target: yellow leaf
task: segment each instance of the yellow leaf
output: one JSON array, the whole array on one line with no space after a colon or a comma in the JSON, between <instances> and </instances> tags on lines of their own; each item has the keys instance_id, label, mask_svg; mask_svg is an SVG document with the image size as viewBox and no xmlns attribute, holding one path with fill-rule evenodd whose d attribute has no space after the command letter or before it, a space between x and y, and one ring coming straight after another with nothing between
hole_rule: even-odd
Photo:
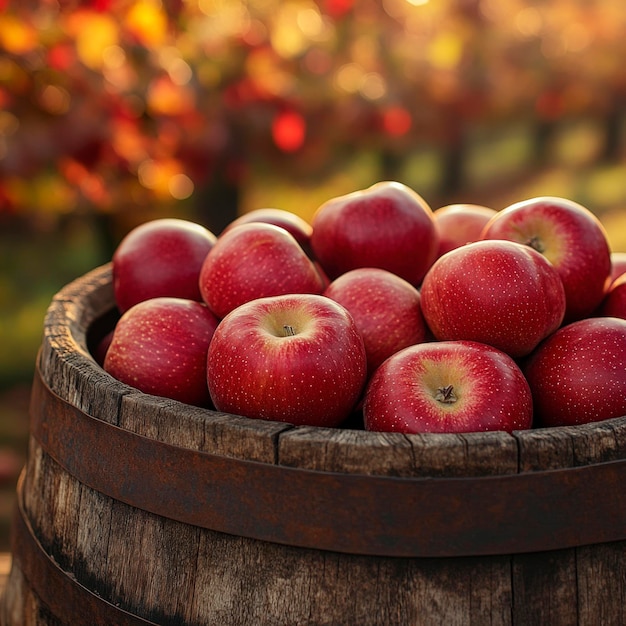
<instances>
[{"instance_id":1,"label":"yellow leaf","mask_svg":"<svg viewBox=\"0 0 626 626\"><path fill-rule=\"evenodd\" d=\"M168 76L156 78L149 86L147 97L147 105L150 112L154 115L181 115L192 111L195 105L195 97L193 91L187 86L174 84Z\"/></svg>"},{"instance_id":2,"label":"yellow leaf","mask_svg":"<svg viewBox=\"0 0 626 626\"><path fill-rule=\"evenodd\" d=\"M17 54L24 54L29 52L35 48L38 42L37 32L33 26L22 21L13 15L5 14L0 16L0 46L10 53Z\"/></svg>"},{"instance_id":3,"label":"yellow leaf","mask_svg":"<svg viewBox=\"0 0 626 626\"><path fill-rule=\"evenodd\" d=\"M153 47L161 45L164 41L167 33L167 19L160 2L153 0L139 0L131 7L126 16L125 21L126 28L133 33L142 44L148 47Z\"/></svg>"},{"instance_id":4,"label":"yellow leaf","mask_svg":"<svg viewBox=\"0 0 626 626\"><path fill-rule=\"evenodd\" d=\"M429 47L428 53L428 57L433 66L439 69L446 70L452 70L458 65L461 59L463 51L463 41L458 37L449 33L443 33L434 38Z\"/></svg>"},{"instance_id":5,"label":"yellow leaf","mask_svg":"<svg viewBox=\"0 0 626 626\"><path fill-rule=\"evenodd\" d=\"M119 27L112 17L105 14L86 10L81 10L72 15L68 22L67 28L69 33L74 35L77 54L83 64L92 69L100 69L103 65L106 50L110 47L118 44L119 38Z\"/></svg>"}]
</instances>

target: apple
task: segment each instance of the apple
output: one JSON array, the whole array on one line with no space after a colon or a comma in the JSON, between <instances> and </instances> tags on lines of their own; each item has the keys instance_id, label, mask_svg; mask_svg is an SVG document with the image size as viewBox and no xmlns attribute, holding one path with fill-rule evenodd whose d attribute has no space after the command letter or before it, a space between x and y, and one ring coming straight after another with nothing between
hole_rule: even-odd
<instances>
[{"instance_id":1,"label":"apple","mask_svg":"<svg viewBox=\"0 0 626 626\"><path fill-rule=\"evenodd\" d=\"M365 429L371 431L392 431L406 433L454 433L492 431L511 431L531 428L533 408L530 388L520 368L510 356L491 346L471 341L443 341L410 346L394 354L379 367L367 386L363 409Z\"/></svg>"},{"instance_id":2,"label":"apple","mask_svg":"<svg viewBox=\"0 0 626 626\"><path fill-rule=\"evenodd\" d=\"M231 222L222 232L223 233L236 226L247 223L254 223L258 222L272 224L283 228L291 233L305 251L309 257L313 257L310 242L312 227L307 221L295 213L281 209L266 207L252 210L240 216Z\"/></svg>"},{"instance_id":3,"label":"apple","mask_svg":"<svg viewBox=\"0 0 626 626\"><path fill-rule=\"evenodd\" d=\"M383 181L361 190L332 198L321 205L313 215L311 243L314 254L331 281L347 271L361 267L378 267L389 271L417 286L436 257L439 241L431 208L418 194L408 187L398 182Z\"/></svg>"},{"instance_id":4,"label":"apple","mask_svg":"<svg viewBox=\"0 0 626 626\"><path fill-rule=\"evenodd\" d=\"M221 318L240 305L257 298L296 293L321 294L325 286L325 282L313 263L293 236L282 227L259 222L238 225L222 233L205 259L200 271L199 284L203 300L216 315Z\"/></svg>"},{"instance_id":5,"label":"apple","mask_svg":"<svg viewBox=\"0 0 626 626\"><path fill-rule=\"evenodd\" d=\"M130 231L118 244L112 258L114 296L118 308L122 313L138 302L156 297L165 296L201 301L198 283L200 269L206 256L216 241L216 236L202 225L186 220L175 218L160 218L141 224Z\"/></svg>"},{"instance_id":6,"label":"apple","mask_svg":"<svg viewBox=\"0 0 626 626\"><path fill-rule=\"evenodd\" d=\"M457 248L445 254L436 261L424 278L421 289L421 306L427 324L437 340L470 340L489 344L516 358L527 355L546 337L560 326L565 312L565 293L559 274L546 258L531 247L505 240L482 240Z\"/></svg>"},{"instance_id":7,"label":"apple","mask_svg":"<svg viewBox=\"0 0 626 626\"><path fill-rule=\"evenodd\" d=\"M210 343L219 321L205 304L193 300L167 297L158 297L141 302L128 309L119 319L114 329L112 338L104 359L103 368L115 378L143 392L173 399L197 406L210 406L210 399L206 382L206 356Z\"/></svg>"},{"instance_id":8,"label":"apple","mask_svg":"<svg viewBox=\"0 0 626 626\"><path fill-rule=\"evenodd\" d=\"M467 243L471 243L481 239L482 230L489 220L497 213L495 209L480 205L472 204L454 204L441 207L433 211L433 215L439 235L439 242L438 257L449 251Z\"/></svg>"},{"instance_id":9,"label":"apple","mask_svg":"<svg viewBox=\"0 0 626 626\"><path fill-rule=\"evenodd\" d=\"M366 356L363 341L354 321L345 308L324 295L308 294L288 294L252 300L234 309L220 322L209 348L207 358L207 383L214 406L219 410L248 417L286 422L298 425L334 427L349 417L362 392L366 375Z\"/></svg>"},{"instance_id":10,"label":"apple","mask_svg":"<svg viewBox=\"0 0 626 626\"><path fill-rule=\"evenodd\" d=\"M322 267L317 260L313 260L314 265L321 279L323 285L323 289L327 288L331 281Z\"/></svg>"},{"instance_id":11,"label":"apple","mask_svg":"<svg viewBox=\"0 0 626 626\"><path fill-rule=\"evenodd\" d=\"M626 272L626 252L612 252L611 257L611 282L615 281L619 277Z\"/></svg>"},{"instance_id":12,"label":"apple","mask_svg":"<svg viewBox=\"0 0 626 626\"><path fill-rule=\"evenodd\" d=\"M99 340L94 347L92 356L93 356L95 361L101 366L103 366L107 351L112 341L114 333L114 329L109 331L101 338Z\"/></svg>"},{"instance_id":13,"label":"apple","mask_svg":"<svg viewBox=\"0 0 626 626\"><path fill-rule=\"evenodd\" d=\"M566 323L587 317L595 311L603 298L610 279L611 267L610 249L605 229L595 215L582 205L563 198L545 196L526 200L513 204L499 212L485 227L482 234L482 239L505 239L528 245L543 254L559 272L565 290L567 305L565 319Z\"/></svg>"},{"instance_id":14,"label":"apple","mask_svg":"<svg viewBox=\"0 0 626 626\"><path fill-rule=\"evenodd\" d=\"M386 270L378 268L360 268L346 272L335 279L325 290L324 295L339 303L351 314L364 341L368 366L368 375L372 374L379 365L392 354L407 346L422 342L426 339L426 325L421 311L420 294L417 288L398 276Z\"/></svg>"},{"instance_id":15,"label":"apple","mask_svg":"<svg viewBox=\"0 0 626 626\"><path fill-rule=\"evenodd\" d=\"M614 317L626 319L626 272L616 278L611 284L606 295L597 312L599 316Z\"/></svg>"},{"instance_id":16,"label":"apple","mask_svg":"<svg viewBox=\"0 0 626 626\"><path fill-rule=\"evenodd\" d=\"M577 321L563 327L544 341L522 367L533 394L536 418L539 426L559 426L583 424L626 415L626 320L610 317L596 317Z\"/></svg>"}]
</instances>

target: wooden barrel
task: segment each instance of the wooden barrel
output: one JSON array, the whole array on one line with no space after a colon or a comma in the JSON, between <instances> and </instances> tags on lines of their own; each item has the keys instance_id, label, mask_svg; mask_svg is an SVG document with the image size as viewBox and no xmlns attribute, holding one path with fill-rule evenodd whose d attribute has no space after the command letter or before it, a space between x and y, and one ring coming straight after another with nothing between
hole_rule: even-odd
<instances>
[{"instance_id":1,"label":"wooden barrel","mask_svg":"<svg viewBox=\"0 0 626 626\"><path fill-rule=\"evenodd\" d=\"M141 393L107 376L91 356L93 342L115 323L110 265L104 266L71 283L54 298L47 313L32 394L29 456L19 483L13 531L13 564L0 610L4 626L55 625L360 625L626 625L626 417L578 427L503 433L404 436L345 429L332 430L253 420L205 410Z\"/></svg>"}]
</instances>

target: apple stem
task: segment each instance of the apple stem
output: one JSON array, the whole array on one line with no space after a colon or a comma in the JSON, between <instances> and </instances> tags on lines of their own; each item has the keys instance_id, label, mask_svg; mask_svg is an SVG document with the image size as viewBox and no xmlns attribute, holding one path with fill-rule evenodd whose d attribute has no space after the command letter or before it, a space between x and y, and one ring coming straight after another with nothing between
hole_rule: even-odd
<instances>
[{"instance_id":1,"label":"apple stem","mask_svg":"<svg viewBox=\"0 0 626 626\"><path fill-rule=\"evenodd\" d=\"M294 330L293 326L289 325L283 325L283 328L285 332L285 336L295 336L296 334L295 330Z\"/></svg>"},{"instance_id":2,"label":"apple stem","mask_svg":"<svg viewBox=\"0 0 626 626\"><path fill-rule=\"evenodd\" d=\"M437 393L435 396L435 399L443 403L447 404L451 404L457 402L457 398L454 392L454 389L452 385L447 386L438 388Z\"/></svg>"},{"instance_id":3,"label":"apple stem","mask_svg":"<svg viewBox=\"0 0 626 626\"><path fill-rule=\"evenodd\" d=\"M544 247L541 242L538 236L531 236L529 240L525 242L528 246L541 253L545 252L544 251Z\"/></svg>"}]
</instances>

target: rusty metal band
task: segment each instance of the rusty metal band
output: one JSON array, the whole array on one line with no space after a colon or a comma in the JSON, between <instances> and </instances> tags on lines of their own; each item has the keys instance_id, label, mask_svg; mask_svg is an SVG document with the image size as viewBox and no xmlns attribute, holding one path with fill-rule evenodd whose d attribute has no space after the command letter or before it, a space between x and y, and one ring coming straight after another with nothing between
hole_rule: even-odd
<instances>
[{"instance_id":1,"label":"rusty metal band","mask_svg":"<svg viewBox=\"0 0 626 626\"><path fill-rule=\"evenodd\" d=\"M82 585L72 576L63 570L47 553L36 537L24 509L22 495L23 475L18 484L18 498L12 525L12 559L19 566L31 589L52 614L64 623L76 626L82 625L97 626L157 626L154 622L149 621L128 612L105 600Z\"/></svg>"},{"instance_id":2,"label":"rusty metal band","mask_svg":"<svg viewBox=\"0 0 626 626\"><path fill-rule=\"evenodd\" d=\"M31 433L47 453L80 482L119 501L157 515L220 532L287 545L356 554L398 557L442 557L537 552L626 539L626 459L573 468L474 478L406 478L358 475L301 469L221 456L166 444L122 429L86 414L56 395L38 375L34 381L31 409Z\"/></svg>"}]
</instances>

